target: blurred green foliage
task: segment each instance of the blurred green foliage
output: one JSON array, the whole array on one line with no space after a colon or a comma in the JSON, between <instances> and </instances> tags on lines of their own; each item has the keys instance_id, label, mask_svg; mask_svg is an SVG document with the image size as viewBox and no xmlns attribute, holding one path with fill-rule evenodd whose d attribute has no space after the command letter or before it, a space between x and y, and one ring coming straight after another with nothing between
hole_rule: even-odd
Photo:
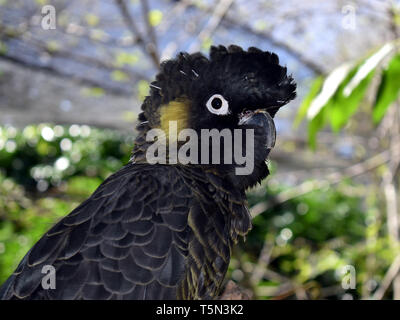
<instances>
[{"instance_id":1,"label":"blurred green foliage","mask_svg":"<svg viewBox=\"0 0 400 320\"><path fill-rule=\"evenodd\" d=\"M12 178L29 190L36 187L40 191L46 191L49 186L58 187L69 178L79 176L97 177L103 179L120 168L123 164L128 162L133 141L133 137L116 131L95 129L85 125L81 126L77 125L66 126L42 124L37 126L31 125L19 130L11 126L0 128L0 169L5 176Z\"/></svg>"},{"instance_id":2,"label":"blurred green foliage","mask_svg":"<svg viewBox=\"0 0 400 320\"><path fill-rule=\"evenodd\" d=\"M314 191L302 196L272 207L253 219L253 229L249 234L246 242L236 251L230 271L234 279L235 269L239 267L245 273L236 273L239 280L252 290L257 298L270 298L282 284L290 285L286 296L294 296L296 287L307 291L307 296L316 299L325 298L340 299L351 294L352 298L360 298L365 294L369 295L374 290L395 257L396 245L390 241L380 220L373 195L370 196L370 206L365 209L365 199L359 195L365 193L365 186L356 185L350 181L345 181L336 186ZM261 192L248 194L250 206L263 202L274 204L276 195L285 190L285 186L270 187L268 186ZM268 269L275 271L262 275L255 284L251 282L265 244L270 246ZM343 268L350 265L356 269L356 290L345 290L341 284L344 278ZM268 275L276 280L268 279ZM286 297L283 291L282 298Z\"/></svg>"},{"instance_id":3,"label":"blurred green foliage","mask_svg":"<svg viewBox=\"0 0 400 320\"><path fill-rule=\"evenodd\" d=\"M22 131L12 127L0 127L0 284L4 281L15 268L18 262L33 245L59 218L63 217L93 192L106 177L117 170L128 161L133 141L132 136L123 134L110 130L103 130L77 125L65 126L43 124L27 126Z\"/></svg>"},{"instance_id":4,"label":"blurred green foliage","mask_svg":"<svg viewBox=\"0 0 400 320\"><path fill-rule=\"evenodd\" d=\"M399 41L395 40L385 44L370 54L355 61L346 62L333 70L324 79L320 76L314 79L308 93L304 99L296 117L295 125L298 126L303 118L308 117L308 129L309 145L315 150L318 132L329 124L335 133L347 125L354 114L367 104L372 106L371 118L375 124L380 122L391 104L400 96L400 55L398 51ZM379 85L373 86L374 78ZM366 101L368 96L371 102Z\"/></svg>"},{"instance_id":5,"label":"blurred green foliage","mask_svg":"<svg viewBox=\"0 0 400 320\"><path fill-rule=\"evenodd\" d=\"M292 258L298 260L298 252L303 251L311 242L314 246L307 261L303 260L298 263L298 269L291 269L286 265L279 265L279 258L277 267L286 270L297 270L296 284L301 286L313 279L317 282L314 292L316 297L334 296L335 290L327 291L320 287L322 274L327 282L326 273L321 273L321 268L318 260L311 264L306 262L312 260L313 251L329 255L328 261L332 262L328 269L333 270L333 265L349 264L355 266L357 271L357 290L352 296L365 299L374 298L372 294L381 281L385 272L389 266L395 266L395 257L399 251L399 246L396 242L398 226L396 221L398 213L397 203L399 180L398 159L391 155L387 162L370 171L368 175L363 173L367 186L351 186L362 190L358 199L350 196L347 192L340 194L340 187L321 193L313 193L284 205L294 205L297 200L310 209L306 220L299 218L294 219L301 229L293 225L291 229L294 241L286 247L293 249ZM311 84L309 92L303 100L295 121L297 127L306 116L308 121L308 138L310 147L315 150L317 143L317 133L329 125L336 134L343 129L372 141L377 138L376 145L365 146L366 150L357 155L360 166L368 160L362 157L376 154L377 150L398 150L398 102L400 95L400 66L399 39L386 43L366 56L342 64L325 76L316 77ZM394 299L400 299L396 289L386 292L384 288L377 296L381 298L383 293ZM307 235L305 245L297 246L296 241ZM397 275L389 287L395 287L399 279ZM335 243L334 251L328 248L330 243ZM297 232L303 228L307 231L302 235ZM310 224L314 217L318 217L315 224ZM391 206L395 208L392 220ZM310 270L319 275L315 278ZM388 189L393 190L392 194L388 195ZM385 123L384 119L392 119ZM390 174L391 182L387 179ZM319 249L315 251L315 244ZM344 216L341 212L347 212Z\"/></svg>"},{"instance_id":6,"label":"blurred green foliage","mask_svg":"<svg viewBox=\"0 0 400 320\"><path fill-rule=\"evenodd\" d=\"M341 298L348 291L356 298L371 293L380 281L393 259L394 245L387 238L384 225L380 218L373 192L368 193L363 185L357 185L350 181L345 181L336 186L315 191L283 203L276 203L276 195L290 187L274 182L273 175L266 184L249 193L249 207L265 202L271 207L253 219L253 228L246 241L235 248L228 276L252 292L254 298L291 297L304 289L311 298ZM0 284L7 279L23 256L50 226L68 213L94 191L101 181L128 161L133 142L132 136L113 131L75 125L65 126L42 124L28 126L22 130L11 127L0 127ZM355 290L344 290L341 285L342 278L341 269L347 265L355 266L357 285ZM367 208L363 199L365 194L369 194ZM263 264L262 256L268 256L268 263Z\"/></svg>"}]
</instances>

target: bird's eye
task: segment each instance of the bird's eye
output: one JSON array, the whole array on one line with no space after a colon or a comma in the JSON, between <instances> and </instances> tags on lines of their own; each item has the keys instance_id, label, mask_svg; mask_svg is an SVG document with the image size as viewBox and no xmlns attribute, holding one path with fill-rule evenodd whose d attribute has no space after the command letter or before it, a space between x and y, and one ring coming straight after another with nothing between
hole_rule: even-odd
<instances>
[{"instance_id":1,"label":"bird's eye","mask_svg":"<svg viewBox=\"0 0 400 320\"><path fill-rule=\"evenodd\" d=\"M225 115L229 113L229 105L228 101L221 95L219 94L215 94L209 98L206 104L207 107L210 112L219 115Z\"/></svg>"}]
</instances>

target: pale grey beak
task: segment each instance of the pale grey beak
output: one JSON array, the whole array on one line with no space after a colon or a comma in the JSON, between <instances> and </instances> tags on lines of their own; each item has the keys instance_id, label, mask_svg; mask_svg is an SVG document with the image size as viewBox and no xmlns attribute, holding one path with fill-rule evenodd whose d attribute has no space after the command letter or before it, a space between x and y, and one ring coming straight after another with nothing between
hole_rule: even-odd
<instances>
[{"instance_id":1,"label":"pale grey beak","mask_svg":"<svg viewBox=\"0 0 400 320\"><path fill-rule=\"evenodd\" d=\"M262 133L266 140L266 147L271 150L275 146L276 136L276 130L274 122L271 116L265 110L259 109L254 111L246 111L241 114L240 113L238 125L241 126L245 126L249 128L253 128L258 132L255 134L260 134L260 129Z\"/></svg>"}]
</instances>

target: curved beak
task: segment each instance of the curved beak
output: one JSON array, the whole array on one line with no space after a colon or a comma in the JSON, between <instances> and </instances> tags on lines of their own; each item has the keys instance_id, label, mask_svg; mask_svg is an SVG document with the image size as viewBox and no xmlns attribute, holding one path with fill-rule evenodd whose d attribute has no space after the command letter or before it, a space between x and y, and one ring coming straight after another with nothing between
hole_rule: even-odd
<instances>
[{"instance_id":1,"label":"curved beak","mask_svg":"<svg viewBox=\"0 0 400 320\"><path fill-rule=\"evenodd\" d=\"M239 116L239 121L237 125L255 129L255 135L260 135L265 139L265 143L266 147L270 150L275 146L276 136L276 130L274 122L271 116L266 111L262 109L258 109L258 110L242 112Z\"/></svg>"}]
</instances>

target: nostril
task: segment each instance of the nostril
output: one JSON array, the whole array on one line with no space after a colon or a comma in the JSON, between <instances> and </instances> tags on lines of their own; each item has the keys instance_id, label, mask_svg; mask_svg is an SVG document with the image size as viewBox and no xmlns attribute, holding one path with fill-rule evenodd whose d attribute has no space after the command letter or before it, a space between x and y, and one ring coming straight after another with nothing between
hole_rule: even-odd
<instances>
[{"instance_id":1,"label":"nostril","mask_svg":"<svg viewBox=\"0 0 400 320\"><path fill-rule=\"evenodd\" d=\"M239 115L239 118L247 117L252 115L254 112L255 111L248 110L247 109L243 110Z\"/></svg>"},{"instance_id":2,"label":"nostril","mask_svg":"<svg viewBox=\"0 0 400 320\"><path fill-rule=\"evenodd\" d=\"M239 125L242 125L244 123L253 116L254 112L254 111L249 110L245 110L243 111L238 115L239 121Z\"/></svg>"}]
</instances>

